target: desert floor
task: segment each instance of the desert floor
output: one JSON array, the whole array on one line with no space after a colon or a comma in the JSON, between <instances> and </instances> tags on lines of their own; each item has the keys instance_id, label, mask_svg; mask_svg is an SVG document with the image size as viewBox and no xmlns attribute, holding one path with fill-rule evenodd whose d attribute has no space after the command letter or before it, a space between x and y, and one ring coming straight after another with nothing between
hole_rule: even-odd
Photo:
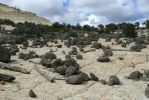
<instances>
[{"instance_id":1,"label":"desert floor","mask_svg":"<svg viewBox=\"0 0 149 100\"><path fill-rule=\"evenodd\" d=\"M81 69L80 70L88 74L91 72L98 76L99 80L100 79L108 80L111 75L117 75L120 80L122 84L123 85L116 85L112 86L106 85L101 84L100 82L90 81L84 84L78 85L74 85L66 84L64 80L58 80L54 83L49 82L34 69L35 66L39 66L44 68L40 63L40 58L37 58L26 61L20 59L19 60L17 55L11 58L12 62L10 62L11 65L21 67L29 70L32 72L29 74L22 74L22 73L5 70L0 69L0 73L9 74L9 75L13 75L17 78L16 79L13 83L7 83L4 85L0 85L0 100L55 100L147 100L149 99L145 97L144 92L146 86L149 82L141 81L135 81L127 79L126 78L131 72L136 71L144 72L144 70L149 70L149 62L148 58L149 54L149 45L148 47L144 49L140 52L120 51L113 51L114 55L115 56L109 57L111 58L111 62L107 63L103 63L97 62L97 58L103 54L103 50L99 49L93 52L84 53L80 53L84 56L82 60L77 60L77 61L80 65ZM27 50L20 49L20 51L26 51L33 50L39 55L45 54L46 52L50 51L51 48L57 52L53 52L57 55L57 58L65 59L65 55L61 52L63 51L68 52L72 49L63 45L63 47L61 48L57 48L54 46L50 48L49 47L35 48L30 48L32 47L27 48ZM127 45L127 48L123 48L119 45L111 45L112 42L107 42L106 43L104 39L99 39L99 42L103 44L104 45L109 45L112 49L116 49L129 50L130 46L134 44ZM37 96L37 98L33 98L29 97L28 93L30 89L33 89ZM48 74L54 77L58 77L61 78L62 76L58 74L51 71L47 71ZM91 49L89 45L84 49L87 50ZM124 58L124 60L119 60L119 56ZM135 65L135 68L131 67L132 63ZM59 43L64 44L60 42L59 40ZM53 43L48 43L51 44Z\"/></svg>"}]
</instances>

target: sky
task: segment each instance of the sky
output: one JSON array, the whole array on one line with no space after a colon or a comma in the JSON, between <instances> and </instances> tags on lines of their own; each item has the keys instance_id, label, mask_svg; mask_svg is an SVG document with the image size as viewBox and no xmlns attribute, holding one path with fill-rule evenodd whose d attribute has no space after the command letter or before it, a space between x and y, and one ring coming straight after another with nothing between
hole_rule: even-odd
<instances>
[{"instance_id":1,"label":"sky","mask_svg":"<svg viewBox=\"0 0 149 100\"><path fill-rule=\"evenodd\" d=\"M37 13L37 15L41 16L47 19L51 22L56 22L73 24L80 23L80 25L84 25L87 24L96 26L100 24L116 23L127 22L135 22L137 21L142 22L149 18L149 0L0 0L0 3L6 4L10 6L16 7L22 10Z\"/></svg>"}]
</instances>

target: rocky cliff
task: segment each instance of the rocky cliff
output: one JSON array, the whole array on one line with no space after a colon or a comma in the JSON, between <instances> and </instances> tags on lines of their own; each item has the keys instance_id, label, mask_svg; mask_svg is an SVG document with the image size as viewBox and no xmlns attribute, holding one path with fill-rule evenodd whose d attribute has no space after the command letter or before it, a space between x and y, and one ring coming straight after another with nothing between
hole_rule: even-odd
<instances>
[{"instance_id":1,"label":"rocky cliff","mask_svg":"<svg viewBox=\"0 0 149 100\"><path fill-rule=\"evenodd\" d=\"M8 19L14 21L15 23L22 22L26 22L24 21L30 22L37 23L35 24L40 24L51 25L51 24L48 20L38 16L36 14L29 12L23 11L19 9L11 7L8 6L0 3L0 19Z\"/></svg>"}]
</instances>

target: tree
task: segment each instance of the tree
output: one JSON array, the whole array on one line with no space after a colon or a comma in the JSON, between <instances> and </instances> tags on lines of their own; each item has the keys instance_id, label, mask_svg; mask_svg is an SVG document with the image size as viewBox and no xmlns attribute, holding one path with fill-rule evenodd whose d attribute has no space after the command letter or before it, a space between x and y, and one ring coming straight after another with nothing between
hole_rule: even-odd
<instances>
[{"instance_id":1,"label":"tree","mask_svg":"<svg viewBox=\"0 0 149 100\"><path fill-rule=\"evenodd\" d=\"M147 20L145 24L146 24L146 27L149 31L149 20Z\"/></svg>"},{"instance_id":2,"label":"tree","mask_svg":"<svg viewBox=\"0 0 149 100\"><path fill-rule=\"evenodd\" d=\"M111 31L109 32L113 32L117 30L118 28L119 27L115 24L113 23L109 23L111 24L106 25L106 30Z\"/></svg>"},{"instance_id":3,"label":"tree","mask_svg":"<svg viewBox=\"0 0 149 100\"><path fill-rule=\"evenodd\" d=\"M130 37L133 38L137 36L137 32L135 32L135 25L130 23L127 24L126 23L123 29L123 33L126 37Z\"/></svg>"},{"instance_id":4,"label":"tree","mask_svg":"<svg viewBox=\"0 0 149 100\"><path fill-rule=\"evenodd\" d=\"M98 25L99 31L97 32L102 33L104 32L104 25L100 24Z\"/></svg>"},{"instance_id":5,"label":"tree","mask_svg":"<svg viewBox=\"0 0 149 100\"><path fill-rule=\"evenodd\" d=\"M135 22L135 26L138 30L139 29L140 23L139 22Z\"/></svg>"},{"instance_id":6,"label":"tree","mask_svg":"<svg viewBox=\"0 0 149 100\"><path fill-rule=\"evenodd\" d=\"M76 25L76 29L81 30L81 26L78 22Z\"/></svg>"},{"instance_id":7,"label":"tree","mask_svg":"<svg viewBox=\"0 0 149 100\"><path fill-rule=\"evenodd\" d=\"M83 29L87 31L91 31L91 26L89 25L85 25L84 24Z\"/></svg>"}]
</instances>

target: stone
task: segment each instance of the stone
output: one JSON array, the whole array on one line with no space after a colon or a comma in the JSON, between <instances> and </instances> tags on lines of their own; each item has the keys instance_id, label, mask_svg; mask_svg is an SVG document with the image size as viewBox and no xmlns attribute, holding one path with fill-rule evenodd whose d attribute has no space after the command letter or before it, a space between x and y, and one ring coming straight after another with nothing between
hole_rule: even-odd
<instances>
[{"instance_id":1,"label":"stone","mask_svg":"<svg viewBox=\"0 0 149 100\"><path fill-rule=\"evenodd\" d=\"M145 70L144 73L145 77L148 78L149 78L149 70Z\"/></svg>"},{"instance_id":2,"label":"stone","mask_svg":"<svg viewBox=\"0 0 149 100\"><path fill-rule=\"evenodd\" d=\"M77 55L77 49L74 47L73 47L70 53L72 55Z\"/></svg>"},{"instance_id":3,"label":"stone","mask_svg":"<svg viewBox=\"0 0 149 100\"><path fill-rule=\"evenodd\" d=\"M126 47L126 43L122 42L121 45L121 47Z\"/></svg>"},{"instance_id":4,"label":"stone","mask_svg":"<svg viewBox=\"0 0 149 100\"><path fill-rule=\"evenodd\" d=\"M119 60L124 60L124 58L123 57L119 57Z\"/></svg>"},{"instance_id":5,"label":"stone","mask_svg":"<svg viewBox=\"0 0 149 100\"><path fill-rule=\"evenodd\" d=\"M62 74L60 75L65 75L66 70L66 66L59 66L55 68L55 70L56 72Z\"/></svg>"},{"instance_id":6,"label":"stone","mask_svg":"<svg viewBox=\"0 0 149 100\"><path fill-rule=\"evenodd\" d=\"M99 81L98 77L92 73L90 73L90 75L91 79L95 81Z\"/></svg>"},{"instance_id":7,"label":"stone","mask_svg":"<svg viewBox=\"0 0 149 100\"><path fill-rule=\"evenodd\" d=\"M128 79L137 80L141 79L143 76L143 74L138 71L135 71L131 73L130 74L128 78Z\"/></svg>"},{"instance_id":8,"label":"stone","mask_svg":"<svg viewBox=\"0 0 149 100\"><path fill-rule=\"evenodd\" d=\"M78 59L83 59L83 56L81 54L77 54L76 57Z\"/></svg>"},{"instance_id":9,"label":"stone","mask_svg":"<svg viewBox=\"0 0 149 100\"><path fill-rule=\"evenodd\" d=\"M100 62L110 62L110 58L106 56L102 56L98 58L97 61Z\"/></svg>"},{"instance_id":10,"label":"stone","mask_svg":"<svg viewBox=\"0 0 149 100\"><path fill-rule=\"evenodd\" d=\"M107 84L107 82L106 81L102 79L101 81L100 79L100 83L103 84Z\"/></svg>"},{"instance_id":11,"label":"stone","mask_svg":"<svg viewBox=\"0 0 149 100\"><path fill-rule=\"evenodd\" d=\"M91 47L97 49L102 48L102 44L97 42L95 42L91 45L93 46Z\"/></svg>"},{"instance_id":12,"label":"stone","mask_svg":"<svg viewBox=\"0 0 149 100\"><path fill-rule=\"evenodd\" d=\"M89 75L83 72L82 72L79 74L83 77L84 81L89 81L90 79L90 77L88 76Z\"/></svg>"},{"instance_id":13,"label":"stone","mask_svg":"<svg viewBox=\"0 0 149 100\"><path fill-rule=\"evenodd\" d=\"M37 97L33 90L31 89L29 92L29 96L33 98L36 98Z\"/></svg>"},{"instance_id":14,"label":"stone","mask_svg":"<svg viewBox=\"0 0 149 100\"><path fill-rule=\"evenodd\" d=\"M145 90L145 95L148 99L149 97L149 84L147 84L147 86Z\"/></svg>"},{"instance_id":15,"label":"stone","mask_svg":"<svg viewBox=\"0 0 149 100\"><path fill-rule=\"evenodd\" d=\"M80 75L74 75L70 76L65 80L67 84L71 84L75 85L82 84L84 81L83 77Z\"/></svg>"},{"instance_id":16,"label":"stone","mask_svg":"<svg viewBox=\"0 0 149 100\"><path fill-rule=\"evenodd\" d=\"M49 59L56 59L56 55L54 53L48 52L49 53L45 53L45 56L44 54L42 58Z\"/></svg>"},{"instance_id":17,"label":"stone","mask_svg":"<svg viewBox=\"0 0 149 100\"><path fill-rule=\"evenodd\" d=\"M120 81L118 77L115 75L114 75L110 76L110 78L108 84L109 85L111 86L116 85L120 85Z\"/></svg>"},{"instance_id":18,"label":"stone","mask_svg":"<svg viewBox=\"0 0 149 100\"><path fill-rule=\"evenodd\" d=\"M0 46L0 62L6 62L4 63L10 62L11 56L11 55L8 49L4 47Z\"/></svg>"},{"instance_id":19,"label":"stone","mask_svg":"<svg viewBox=\"0 0 149 100\"><path fill-rule=\"evenodd\" d=\"M113 53L111 49L105 49L104 52L103 56L113 56Z\"/></svg>"},{"instance_id":20,"label":"stone","mask_svg":"<svg viewBox=\"0 0 149 100\"><path fill-rule=\"evenodd\" d=\"M78 68L75 66L69 66L66 70L65 74L66 76L70 76L76 74L78 72Z\"/></svg>"}]
</instances>

